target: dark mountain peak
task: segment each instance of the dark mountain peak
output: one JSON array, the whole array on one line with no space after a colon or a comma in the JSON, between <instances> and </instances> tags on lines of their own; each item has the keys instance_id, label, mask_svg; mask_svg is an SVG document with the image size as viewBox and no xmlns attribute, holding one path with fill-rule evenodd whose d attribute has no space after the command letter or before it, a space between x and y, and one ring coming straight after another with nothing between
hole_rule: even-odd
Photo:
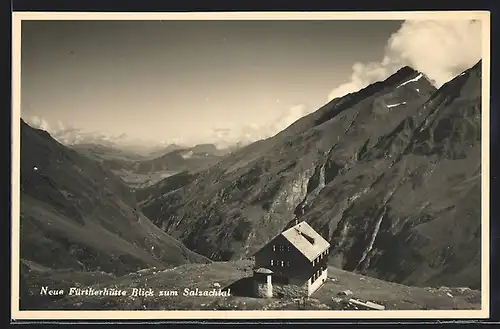
<instances>
[{"instance_id":1,"label":"dark mountain peak","mask_svg":"<svg viewBox=\"0 0 500 329\"><path fill-rule=\"evenodd\" d=\"M414 83L418 81L420 84L435 90L437 89L431 85L431 83L425 74L416 70L409 66L404 66L384 80L376 82L360 90L359 92L362 96L367 97L371 94L373 94L387 88L392 88L401 87L410 83Z\"/></svg>"},{"instance_id":2,"label":"dark mountain peak","mask_svg":"<svg viewBox=\"0 0 500 329\"><path fill-rule=\"evenodd\" d=\"M390 98L397 103L405 104L411 101L417 100L425 98L437 90L427 78L424 74L408 66L404 66L398 70L393 74L384 80L373 83L360 90L332 100L316 112L315 125L319 125L330 120L346 110L354 108L358 104L370 98L386 97L390 94Z\"/></svg>"},{"instance_id":3,"label":"dark mountain peak","mask_svg":"<svg viewBox=\"0 0 500 329\"><path fill-rule=\"evenodd\" d=\"M408 81L411 81L412 79L419 80L423 78L428 81L428 79L420 72L414 69L409 66L404 66L398 70L393 74L386 79L383 83L388 85L399 84L404 83Z\"/></svg>"},{"instance_id":4,"label":"dark mountain peak","mask_svg":"<svg viewBox=\"0 0 500 329\"><path fill-rule=\"evenodd\" d=\"M402 77L409 77L411 76L420 74L420 72L409 66L403 66L392 75L398 75Z\"/></svg>"}]
</instances>

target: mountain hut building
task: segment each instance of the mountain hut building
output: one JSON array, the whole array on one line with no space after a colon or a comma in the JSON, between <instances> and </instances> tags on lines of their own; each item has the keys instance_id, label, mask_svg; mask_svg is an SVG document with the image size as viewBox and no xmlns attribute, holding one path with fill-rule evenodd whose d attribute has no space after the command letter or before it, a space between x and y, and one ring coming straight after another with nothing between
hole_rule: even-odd
<instances>
[{"instance_id":1,"label":"mountain hut building","mask_svg":"<svg viewBox=\"0 0 500 329\"><path fill-rule=\"evenodd\" d=\"M302 221L287 229L273 239L254 254L255 260L255 265L253 273L254 289L255 294L260 297L271 297L283 295L301 297L310 296L321 287L327 278L327 262L330 244L306 222Z\"/></svg>"}]
</instances>

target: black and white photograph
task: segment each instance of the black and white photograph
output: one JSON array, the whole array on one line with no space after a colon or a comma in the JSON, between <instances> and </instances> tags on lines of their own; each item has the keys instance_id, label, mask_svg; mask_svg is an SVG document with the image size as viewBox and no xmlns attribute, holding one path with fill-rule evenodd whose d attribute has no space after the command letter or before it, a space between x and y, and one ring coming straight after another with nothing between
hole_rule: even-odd
<instances>
[{"instance_id":1,"label":"black and white photograph","mask_svg":"<svg viewBox=\"0 0 500 329\"><path fill-rule=\"evenodd\" d=\"M246 13L13 13L13 36L12 307L14 319L67 318L305 318L488 317L489 307L489 166L489 69L490 17L488 12L442 12Z\"/></svg>"}]
</instances>

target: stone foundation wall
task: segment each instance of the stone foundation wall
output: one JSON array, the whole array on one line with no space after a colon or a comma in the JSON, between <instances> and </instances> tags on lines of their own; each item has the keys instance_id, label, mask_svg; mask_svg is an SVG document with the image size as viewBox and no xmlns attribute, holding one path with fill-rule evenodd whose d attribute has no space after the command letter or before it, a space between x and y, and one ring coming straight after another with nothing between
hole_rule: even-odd
<instances>
[{"instance_id":1,"label":"stone foundation wall","mask_svg":"<svg viewBox=\"0 0 500 329\"><path fill-rule=\"evenodd\" d=\"M308 288L307 284L301 284L303 285L295 284L274 284L273 287L273 297L278 297L295 298L306 297L308 293Z\"/></svg>"},{"instance_id":2,"label":"stone foundation wall","mask_svg":"<svg viewBox=\"0 0 500 329\"><path fill-rule=\"evenodd\" d=\"M301 285L297 284L283 284L275 283L271 284L271 291L268 290L268 284L262 282L254 281L254 294L256 297L265 298L271 297L278 298L298 298L308 296L308 291L309 287L307 283Z\"/></svg>"},{"instance_id":3,"label":"stone foundation wall","mask_svg":"<svg viewBox=\"0 0 500 329\"><path fill-rule=\"evenodd\" d=\"M269 295L268 284L266 283L258 282L254 282L254 293L256 297L265 298L272 297ZM272 285L271 287L271 294L274 287Z\"/></svg>"}]
</instances>

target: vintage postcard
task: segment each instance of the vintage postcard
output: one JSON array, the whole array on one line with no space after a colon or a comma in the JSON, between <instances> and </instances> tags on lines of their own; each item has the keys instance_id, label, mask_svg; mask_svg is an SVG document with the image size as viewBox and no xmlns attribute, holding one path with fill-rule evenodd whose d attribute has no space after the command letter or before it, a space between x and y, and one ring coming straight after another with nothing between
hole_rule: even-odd
<instances>
[{"instance_id":1,"label":"vintage postcard","mask_svg":"<svg viewBox=\"0 0 500 329\"><path fill-rule=\"evenodd\" d=\"M354 12L103 13L14 12L13 16L12 319L113 319L446 318L486 318L489 314L489 109L490 19L489 12Z\"/></svg>"}]
</instances>

